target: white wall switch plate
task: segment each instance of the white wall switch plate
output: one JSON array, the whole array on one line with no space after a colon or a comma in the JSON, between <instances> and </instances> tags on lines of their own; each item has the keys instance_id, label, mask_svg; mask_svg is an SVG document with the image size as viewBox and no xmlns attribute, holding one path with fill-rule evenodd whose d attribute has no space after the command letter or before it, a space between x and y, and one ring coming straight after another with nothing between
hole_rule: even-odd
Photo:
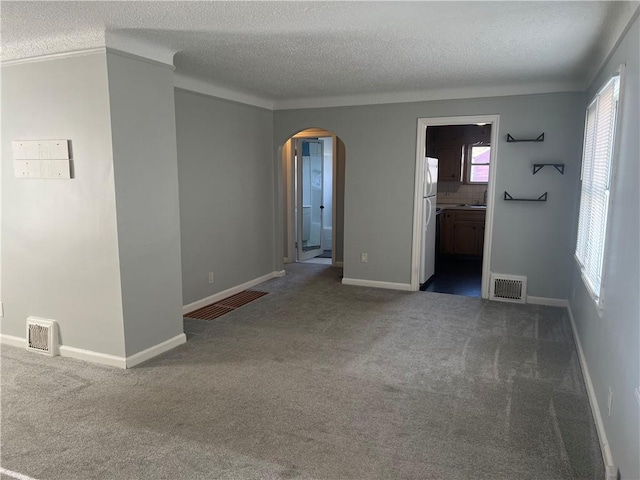
<instances>
[{"instance_id":1,"label":"white wall switch plate","mask_svg":"<svg viewBox=\"0 0 640 480\"><path fill-rule=\"evenodd\" d=\"M28 178L29 176L29 163L28 161L20 160L15 160L14 163L14 176L17 178Z\"/></svg>"},{"instance_id":2,"label":"white wall switch plate","mask_svg":"<svg viewBox=\"0 0 640 480\"><path fill-rule=\"evenodd\" d=\"M68 140L62 139L60 140L48 140L49 147L50 157L52 159L68 160L69 158Z\"/></svg>"},{"instance_id":3,"label":"white wall switch plate","mask_svg":"<svg viewBox=\"0 0 640 480\"><path fill-rule=\"evenodd\" d=\"M367 263L368 261L368 254L366 253L361 253L361 263Z\"/></svg>"},{"instance_id":4,"label":"white wall switch plate","mask_svg":"<svg viewBox=\"0 0 640 480\"><path fill-rule=\"evenodd\" d=\"M54 159L69 160L69 141L65 139L58 140L34 140L12 141L13 160Z\"/></svg>"},{"instance_id":5,"label":"white wall switch plate","mask_svg":"<svg viewBox=\"0 0 640 480\"><path fill-rule=\"evenodd\" d=\"M39 160L18 160L14 162L14 176L17 178L41 178L42 174L41 169L41 165Z\"/></svg>"},{"instance_id":6,"label":"white wall switch plate","mask_svg":"<svg viewBox=\"0 0 640 480\"><path fill-rule=\"evenodd\" d=\"M71 175L70 160L14 160L14 176L17 178L25 178L36 179L40 178L51 179L70 179Z\"/></svg>"},{"instance_id":7,"label":"white wall switch plate","mask_svg":"<svg viewBox=\"0 0 640 480\"><path fill-rule=\"evenodd\" d=\"M43 178L42 166L42 162L39 160L27 160L29 167L28 169L29 171L29 178Z\"/></svg>"},{"instance_id":8,"label":"white wall switch plate","mask_svg":"<svg viewBox=\"0 0 640 480\"><path fill-rule=\"evenodd\" d=\"M50 160L40 160L39 162L40 164L41 178L49 178L50 174L51 164Z\"/></svg>"},{"instance_id":9,"label":"white wall switch plate","mask_svg":"<svg viewBox=\"0 0 640 480\"><path fill-rule=\"evenodd\" d=\"M13 141L12 143L13 159L16 160L22 160L27 159L26 154L26 148L25 143L27 142L19 141Z\"/></svg>"},{"instance_id":10,"label":"white wall switch plate","mask_svg":"<svg viewBox=\"0 0 640 480\"><path fill-rule=\"evenodd\" d=\"M43 178L60 179L71 179L70 170L70 160L50 160L46 161L49 165L49 169L48 176Z\"/></svg>"},{"instance_id":11,"label":"white wall switch plate","mask_svg":"<svg viewBox=\"0 0 640 480\"><path fill-rule=\"evenodd\" d=\"M47 159L51 158L50 153L50 146L49 141L43 140L44 141L39 141L37 142L38 148L38 157L36 158L43 159Z\"/></svg>"},{"instance_id":12,"label":"white wall switch plate","mask_svg":"<svg viewBox=\"0 0 640 480\"><path fill-rule=\"evenodd\" d=\"M25 151L26 159L39 159L39 145L37 141L25 141L27 142L23 142L25 146Z\"/></svg>"}]
</instances>

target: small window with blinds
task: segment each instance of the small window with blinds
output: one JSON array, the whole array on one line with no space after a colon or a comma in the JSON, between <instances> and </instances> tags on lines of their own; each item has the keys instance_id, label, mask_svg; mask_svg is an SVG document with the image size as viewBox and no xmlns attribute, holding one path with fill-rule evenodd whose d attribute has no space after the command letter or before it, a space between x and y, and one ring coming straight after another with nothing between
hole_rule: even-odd
<instances>
[{"instance_id":1,"label":"small window with blinds","mask_svg":"<svg viewBox=\"0 0 640 480\"><path fill-rule=\"evenodd\" d=\"M585 284L598 304L601 300L602 275L606 236L614 145L619 93L620 78L619 74L610 79L597 94L587 108L585 128L581 180L581 194L576 252L576 258L580 266Z\"/></svg>"}]
</instances>

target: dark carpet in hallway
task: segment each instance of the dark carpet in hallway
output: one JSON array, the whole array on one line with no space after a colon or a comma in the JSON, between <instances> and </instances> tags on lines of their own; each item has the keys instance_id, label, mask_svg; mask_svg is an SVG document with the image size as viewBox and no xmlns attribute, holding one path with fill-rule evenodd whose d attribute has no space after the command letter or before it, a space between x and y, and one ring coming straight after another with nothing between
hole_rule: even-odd
<instances>
[{"instance_id":1,"label":"dark carpet in hallway","mask_svg":"<svg viewBox=\"0 0 640 480\"><path fill-rule=\"evenodd\" d=\"M285 276L259 286L270 294L214 321L185 320L188 343L131 370L119 370L60 357L48 358L10 347L2 348L2 467L41 479L432 479L604 479L601 454L566 313L563 309L529 305L515 305L435 293L410 293L340 285L341 269L316 265L292 265Z\"/></svg>"}]
</instances>

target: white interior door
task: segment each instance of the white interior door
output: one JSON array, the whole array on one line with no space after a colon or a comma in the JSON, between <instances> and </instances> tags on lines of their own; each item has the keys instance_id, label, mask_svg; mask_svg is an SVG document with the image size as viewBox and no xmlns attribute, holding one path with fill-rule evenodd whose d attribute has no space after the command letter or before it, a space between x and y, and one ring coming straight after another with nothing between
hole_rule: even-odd
<instances>
[{"instance_id":1,"label":"white interior door","mask_svg":"<svg viewBox=\"0 0 640 480\"><path fill-rule=\"evenodd\" d=\"M323 192L324 188L323 179L323 142L316 139L298 139L296 149L297 193L297 255L298 261L304 261L315 257L323 253L322 243L323 221Z\"/></svg>"}]
</instances>

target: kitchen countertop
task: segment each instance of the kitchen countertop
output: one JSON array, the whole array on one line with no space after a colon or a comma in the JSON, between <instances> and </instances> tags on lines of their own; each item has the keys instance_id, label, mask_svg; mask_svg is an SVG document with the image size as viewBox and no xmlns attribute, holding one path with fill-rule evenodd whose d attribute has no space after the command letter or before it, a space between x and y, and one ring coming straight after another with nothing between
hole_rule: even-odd
<instances>
[{"instance_id":1,"label":"kitchen countertop","mask_svg":"<svg viewBox=\"0 0 640 480\"><path fill-rule=\"evenodd\" d=\"M486 205L481 205L459 204L453 204L439 203L435 206L441 210L449 210L453 209L458 210L486 210Z\"/></svg>"}]
</instances>

